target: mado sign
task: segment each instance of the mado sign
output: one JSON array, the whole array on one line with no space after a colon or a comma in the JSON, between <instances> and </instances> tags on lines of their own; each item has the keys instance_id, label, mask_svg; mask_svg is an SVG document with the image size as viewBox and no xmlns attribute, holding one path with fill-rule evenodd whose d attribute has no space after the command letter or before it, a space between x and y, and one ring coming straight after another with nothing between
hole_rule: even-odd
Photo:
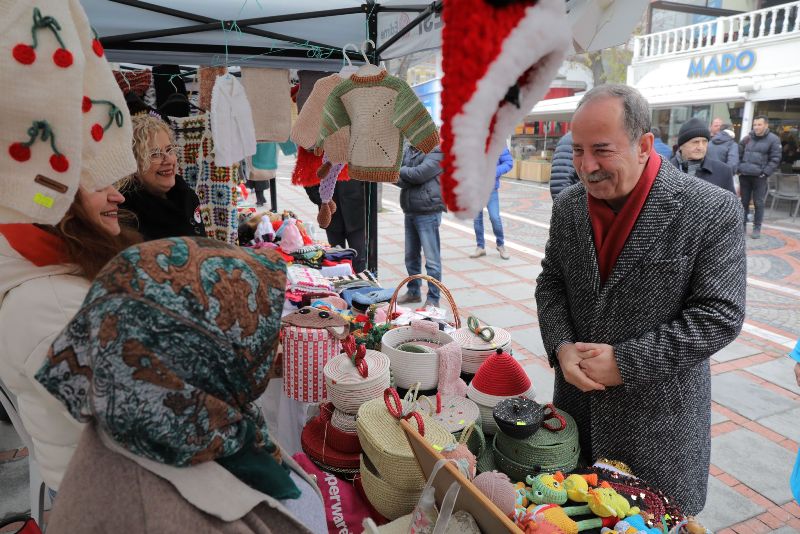
<instances>
[{"instance_id":1,"label":"mado sign","mask_svg":"<svg viewBox=\"0 0 800 534\"><path fill-rule=\"evenodd\" d=\"M687 77L705 77L712 74L721 75L730 73L736 70L743 72L750 70L754 65L756 61L756 57L755 52L747 49L737 53L725 53L691 59Z\"/></svg>"}]
</instances>

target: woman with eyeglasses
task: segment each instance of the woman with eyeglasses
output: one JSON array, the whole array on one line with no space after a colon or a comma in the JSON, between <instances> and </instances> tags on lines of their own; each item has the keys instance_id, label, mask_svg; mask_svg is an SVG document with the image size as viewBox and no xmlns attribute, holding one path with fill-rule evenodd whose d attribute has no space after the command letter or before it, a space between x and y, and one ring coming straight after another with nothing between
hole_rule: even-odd
<instances>
[{"instance_id":1,"label":"woman with eyeglasses","mask_svg":"<svg viewBox=\"0 0 800 534\"><path fill-rule=\"evenodd\" d=\"M148 115L132 116L133 130L133 150L139 168L133 177L133 186L124 192L126 201L121 206L134 213L138 219L139 230L146 240L183 236L206 236L205 228L202 221L198 198L196 194L177 173L178 147L174 145L171 131L168 125L158 118Z\"/></svg>"}]
</instances>

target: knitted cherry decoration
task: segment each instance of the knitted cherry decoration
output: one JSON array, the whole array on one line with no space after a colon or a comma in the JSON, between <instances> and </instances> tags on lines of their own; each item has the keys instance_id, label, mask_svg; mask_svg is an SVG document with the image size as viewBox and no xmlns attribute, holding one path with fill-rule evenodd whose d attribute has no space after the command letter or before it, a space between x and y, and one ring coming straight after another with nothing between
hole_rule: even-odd
<instances>
[{"instance_id":1,"label":"knitted cherry decoration","mask_svg":"<svg viewBox=\"0 0 800 534\"><path fill-rule=\"evenodd\" d=\"M18 62L27 65L33 64L36 58L36 54L34 48L29 45L23 43L19 43L13 48L12 55Z\"/></svg>"},{"instance_id":2,"label":"knitted cherry decoration","mask_svg":"<svg viewBox=\"0 0 800 534\"><path fill-rule=\"evenodd\" d=\"M9 153L12 158L17 161L22 162L29 160L31 156L31 152L30 148L22 143L17 142L10 145L9 149Z\"/></svg>"},{"instance_id":3,"label":"knitted cherry decoration","mask_svg":"<svg viewBox=\"0 0 800 534\"><path fill-rule=\"evenodd\" d=\"M104 133L103 126L97 123L95 123L91 128L91 135L94 140L98 142L102 140Z\"/></svg>"},{"instance_id":4,"label":"knitted cherry decoration","mask_svg":"<svg viewBox=\"0 0 800 534\"><path fill-rule=\"evenodd\" d=\"M53 60L56 65L62 68L66 68L72 65L73 61L73 57L72 53L62 47L54 52L53 56Z\"/></svg>"},{"instance_id":5,"label":"knitted cherry decoration","mask_svg":"<svg viewBox=\"0 0 800 534\"><path fill-rule=\"evenodd\" d=\"M103 57L104 53L104 49L102 45L99 40L95 38L92 42L92 48L95 54L99 57Z\"/></svg>"},{"instance_id":6,"label":"knitted cherry decoration","mask_svg":"<svg viewBox=\"0 0 800 534\"><path fill-rule=\"evenodd\" d=\"M82 112L85 113L91 110L92 106L92 101L88 96L84 96L82 102Z\"/></svg>"},{"instance_id":7,"label":"knitted cherry decoration","mask_svg":"<svg viewBox=\"0 0 800 534\"><path fill-rule=\"evenodd\" d=\"M60 172L66 172L69 167L69 163L67 158L62 154L53 154L49 160L51 166L55 171Z\"/></svg>"}]
</instances>

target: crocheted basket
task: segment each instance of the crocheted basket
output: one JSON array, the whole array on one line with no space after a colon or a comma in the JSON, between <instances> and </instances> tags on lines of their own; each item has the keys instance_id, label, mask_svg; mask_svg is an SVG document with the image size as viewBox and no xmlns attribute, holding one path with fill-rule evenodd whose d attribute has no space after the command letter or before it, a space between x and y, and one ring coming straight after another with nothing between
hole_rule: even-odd
<instances>
[{"instance_id":1,"label":"crocheted basket","mask_svg":"<svg viewBox=\"0 0 800 534\"><path fill-rule=\"evenodd\" d=\"M574 470L577 465L580 453L577 426L573 418L563 411L556 408L548 403L544 420L539 430L526 439L515 439L502 433L497 433L494 438L493 447L495 461L500 469L516 481L524 480L524 476L544 472L553 472L557 471L568 472Z\"/></svg>"},{"instance_id":2,"label":"crocheted basket","mask_svg":"<svg viewBox=\"0 0 800 534\"><path fill-rule=\"evenodd\" d=\"M493 409L498 403L507 398L516 397L535 398L535 389L529 378L519 363L510 355L499 350L498 352L486 359L467 388L467 397L474 401L478 404L481 414L482 428L485 434L493 434L498 430L493 415Z\"/></svg>"},{"instance_id":3,"label":"crocheted basket","mask_svg":"<svg viewBox=\"0 0 800 534\"><path fill-rule=\"evenodd\" d=\"M515 439L524 439L535 433L540 427L545 415L545 408L541 405L530 399L516 397L503 400L493 408L493 418L500 432Z\"/></svg>"},{"instance_id":4,"label":"crocheted basket","mask_svg":"<svg viewBox=\"0 0 800 534\"><path fill-rule=\"evenodd\" d=\"M440 331L433 332L425 331L409 326L388 330L382 338L381 351L390 357L391 367L396 387L405 389L409 389L419 382L419 390L431 390L436 388L438 384L439 359L437 355L428 353L425 347L432 349L445 345L453 341L452 337ZM416 279L423 280L438 287L450 305L454 320L452 324L455 328L460 328L461 324L458 309L451 293L441 282L429 276L420 274L409 276L399 283L393 294L386 312L386 323L391 325L391 320L397 308L397 299L401 290L409 282ZM398 348L407 343L416 344L422 344L424 352L419 351L411 352Z\"/></svg>"},{"instance_id":5,"label":"crocheted basket","mask_svg":"<svg viewBox=\"0 0 800 534\"><path fill-rule=\"evenodd\" d=\"M331 442L330 431L334 428L321 412L320 416L310 420L303 429L301 436L301 446L306 455L324 470L331 470L330 468L347 471L357 470L359 465L359 453L347 452L336 449Z\"/></svg>"},{"instance_id":6,"label":"crocheted basket","mask_svg":"<svg viewBox=\"0 0 800 534\"><path fill-rule=\"evenodd\" d=\"M409 398L402 402L394 389L386 389L383 398L368 401L360 407L356 421L358 435L364 452L369 458L380 476L397 488L414 489L423 488L425 479L404 432L399 423L402 418L414 418L421 434L435 448L440 449L447 445L456 443L453 435L430 417L416 410L416 403Z\"/></svg>"},{"instance_id":7,"label":"crocheted basket","mask_svg":"<svg viewBox=\"0 0 800 534\"><path fill-rule=\"evenodd\" d=\"M423 408L427 408L427 414L439 423L451 433L456 433L461 431L472 423L479 423L480 419L480 412L478 406L474 402L469 399L455 395L443 396L438 394L433 398L425 396L419 398L419 402Z\"/></svg>"},{"instance_id":8,"label":"crocheted basket","mask_svg":"<svg viewBox=\"0 0 800 534\"><path fill-rule=\"evenodd\" d=\"M335 407L331 421L333 426L345 432L349 432L356 433L356 415L344 412L336 408Z\"/></svg>"},{"instance_id":9,"label":"crocheted basket","mask_svg":"<svg viewBox=\"0 0 800 534\"><path fill-rule=\"evenodd\" d=\"M478 460L483 455L486 448L486 439L480 425L480 418L473 424L469 425L462 430L454 433L454 436L459 443L464 443L475 456Z\"/></svg>"},{"instance_id":10,"label":"crocheted basket","mask_svg":"<svg viewBox=\"0 0 800 534\"><path fill-rule=\"evenodd\" d=\"M330 403L320 404L320 418L326 422L324 439L327 445L340 452L349 453L360 454L362 450L356 430L354 429L350 431L338 428L332 421L333 414L335 410L334 405Z\"/></svg>"},{"instance_id":11,"label":"crocheted basket","mask_svg":"<svg viewBox=\"0 0 800 534\"><path fill-rule=\"evenodd\" d=\"M322 371L327 362L341 352L339 340L326 329L301 327L292 325L282 325L284 376L284 392L289 398L303 402L316 403L324 401L327 394L325 381Z\"/></svg>"},{"instance_id":12,"label":"crocheted basket","mask_svg":"<svg viewBox=\"0 0 800 534\"><path fill-rule=\"evenodd\" d=\"M511 336L509 332L499 327L489 327L494 333L493 341L487 342L485 341L468 328L464 327L457 330L451 334L453 338L462 348L462 372L469 374L476 374L481 364L488 358L495 353L497 348L501 348L507 352L511 345Z\"/></svg>"},{"instance_id":13,"label":"crocheted basket","mask_svg":"<svg viewBox=\"0 0 800 534\"><path fill-rule=\"evenodd\" d=\"M362 376L349 356L341 354L331 359L325 366L323 371L327 388L328 399L341 411L353 414L357 413L360 406L365 402L382 396L384 390L390 386L390 360L386 355L380 352L367 349L365 357L367 377Z\"/></svg>"},{"instance_id":14,"label":"crocheted basket","mask_svg":"<svg viewBox=\"0 0 800 534\"><path fill-rule=\"evenodd\" d=\"M365 454L361 455L360 469L361 483L367 499L377 512L386 518L392 520L412 512L416 506L424 485L416 489L403 488L386 481L391 480L381 476L375 466Z\"/></svg>"}]
</instances>

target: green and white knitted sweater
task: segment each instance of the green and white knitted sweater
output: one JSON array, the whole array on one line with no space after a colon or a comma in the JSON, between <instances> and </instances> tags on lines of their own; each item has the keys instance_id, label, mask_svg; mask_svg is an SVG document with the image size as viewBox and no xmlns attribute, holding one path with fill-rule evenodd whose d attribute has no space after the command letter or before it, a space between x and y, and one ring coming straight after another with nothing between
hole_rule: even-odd
<instances>
[{"instance_id":1,"label":"green and white knitted sweater","mask_svg":"<svg viewBox=\"0 0 800 534\"><path fill-rule=\"evenodd\" d=\"M361 76L355 75L339 84L330 94L324 106L321 128L316 145L321 147L325 139L340 129L349 126L350 134L348 153L349 174L353 178L364 181L381 182L394 182L398 180L403 152L403 137L407 138L412 145L426 153L432 151L439 143L438 129L429 114L411 88L402 80L383 72L373 76Z\"/></svg>"}]
</instances>

